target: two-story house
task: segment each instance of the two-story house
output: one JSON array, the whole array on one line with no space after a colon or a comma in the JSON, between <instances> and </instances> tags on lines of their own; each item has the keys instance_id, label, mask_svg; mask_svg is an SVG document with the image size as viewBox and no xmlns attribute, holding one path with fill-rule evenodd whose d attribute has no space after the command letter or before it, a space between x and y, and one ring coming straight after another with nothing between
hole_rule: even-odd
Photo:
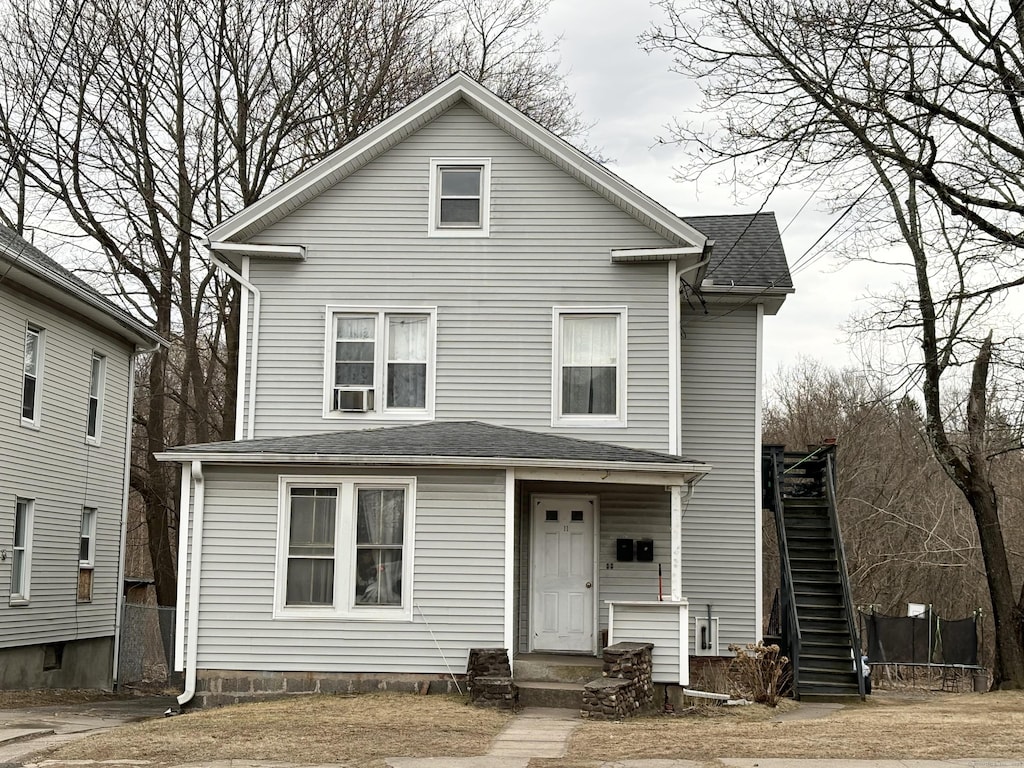
<instances>
[{"instance_id":1,"label":"two-story house","mask_svg":"<svg viewBox=\"0 0 1024 768\"><path fill-rule=\"evenodd\" d=\"M341 688L380 679L424 680L464 673L471 647L505 647L513 657L535 652L596 655L609 639L654 641L657 677L686 683L688 654L725 655L728 644L760 637L760 366L764 315L776 313L792 287L773 215L681 219L468 78L458 74L314 167L208 232L212 256L244 289L237 441L175 448L159 457L183 465L178 654L186 674L182 704L196 695Z\"/></svg>"},{"instance_id":2,"label":"two-story house","mask_svg":"<svg viewBox=\"0 0 1024 768\"><path fill-rule=\"evenodd\" d=\"M0 688L69 687L110 687L113 679L127 503L133 379L137 356L162 342L156 334L6 227L0 226Z\"/></svg>"}]
</instances>

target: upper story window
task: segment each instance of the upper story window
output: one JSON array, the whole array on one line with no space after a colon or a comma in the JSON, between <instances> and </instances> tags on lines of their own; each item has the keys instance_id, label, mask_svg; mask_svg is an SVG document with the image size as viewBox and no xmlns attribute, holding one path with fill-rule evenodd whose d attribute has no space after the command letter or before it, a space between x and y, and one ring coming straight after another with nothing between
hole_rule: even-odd
<instances>
[{"instance_id":1,"label":"upper story window","mask_svg":"<svg viewBox=\"0 0 1024 768\"><path fill-rule=\"evenodd\" d=\"M87 409L87 438L92 442L99 443L100 439L102 419L103 391L104 386L106 358L99 354L93 353L91 363L90 386Z\"/></svg>"},{"instance_id":2,"label":"upper story window","mask_svg":"<svg viewBox=\"0 0 1024 768\"><path fill-rule=\"evenodd\" d=\"M484 237L489 235L490 184L490 159L430 159L429 235L441 237Z\"/></svg>"},{"instance_id":3,"label":"upper story window","mask_svg":"<svg viewBox=\"0 0 1024 768\"><path fill-rule=\"evenodd\" d=\"M624 307L608 308L556 308L554 312L554 361L553 386L556 405L553 423L564 425L625 425L626 381L625 359L626 339L626 311Z\"/></svg>"},{"instance_id":4,"label":"upper story window","mask_svg":"<svg viewBox=\"0 0 1024 768\"><path fill-rule=\"evenodd\" d=\"M17 498L15 507L14 536L12 554L10 604L25 604L29 601L34 501L30 499Z\"/></svg>"},{"instance_id":5,"label":"upper story window","mask_svg":"<svg viewBox=\"0 0 1024 768\"><path fill-rule=\"evenodd\" d=\"M327 314L329 319L328 390L325 397L325 416L353 416L369 414L391 418L422 418L431 416L434 384L433 367L436 310L429 308L378 310L329 308Z\"/></svg>"},{"instance_id":6,"label":"upper story window","mask_svg":"<svg viewBox=\"0 0 1024 768\"><path fill-rule=\"evenodd\" d=\"M40 421L42 386L42 378L44 335L43 329L29 325L26 330L24 357L22 407L22 423L31 426L38 426Z\"/></svg>"},{"instance_id":7,"label":"upper story window","mask_svg":"<svg viewBox=\"0 0 1024 768\"><path fill-rule=\"evenodd\" d=\"M294 478L281 478L282 488L277 614L282 617L339 617L373 619L402 619L411 616L411 598L413 507L413 480L406 478Z\"/></svg>"}]
</instances>

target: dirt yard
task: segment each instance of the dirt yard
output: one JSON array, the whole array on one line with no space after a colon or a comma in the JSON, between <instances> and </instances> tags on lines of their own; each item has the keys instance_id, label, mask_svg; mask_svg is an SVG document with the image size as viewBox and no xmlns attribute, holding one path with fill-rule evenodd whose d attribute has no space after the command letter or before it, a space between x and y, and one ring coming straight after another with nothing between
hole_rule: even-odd
<instances>
[{"instance_id":1,"label":"dirt yard","mask_svg":"<svg viewBox=\"0 0 1024 768\"><path fill-rule=\"evenodd\" d=\"M973 694L898 694L886 692L846 707L820 719L777 721L780 711L758 706L730 708L703 708L674 715L655 715L621 723L583 722L573 735L566 759L533 759L530 768L588 768L603 761L627 758L669 758L711 761L716 757L768 757L925 759L978 757L1024 759L1024 692ZM206 710L129 726L62 746L41 757L60 760L144 760L158 766L222 759L271 760L310 763L325 762L382 768L384 756L468 756L486 753L491 739L509 722L509 715L471 708L458 697L399 694L366 694L358 696L314 696ZM786 701L779 710L788 712L799 705Z\"/></svg>"}]
</instances>

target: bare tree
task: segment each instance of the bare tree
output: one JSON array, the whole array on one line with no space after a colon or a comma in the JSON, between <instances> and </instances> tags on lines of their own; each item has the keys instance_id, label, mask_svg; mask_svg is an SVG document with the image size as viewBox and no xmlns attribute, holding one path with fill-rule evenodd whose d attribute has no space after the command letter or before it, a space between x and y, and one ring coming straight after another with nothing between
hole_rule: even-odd
<instances>
[{"instance_id":1,"label":"bare tree","mask_svg":"<svg viewBox=\"0 0 1024 768\"><path fill-rule=\"evenodd\" d=\"M159 604L175 604L176 477L152 455L171 444L233 438L239 307L236 291L211 269L201 245L204 231L362 133L452 73L466 61L461 51L439 49L435 43L487 16L486 0L455 7L446 0L53 0L27 4L0 0L0 218L17 230L40 225L64 239L72 237L102 263L93 267L108 277L110 289L175 345L152 354L139 387L132 487L142 498ZM491 44L478 75L485 85L519 79L525 86L520 104L550 126L573 129L572 101L558 82L533 33L537 8L531 0L519 0L480 34Z\"/></svg>"},{"instance_id":2,"label":"bare tree","mask_svg":"<svg viewBox=\"0 0 1024 768\"><path fill-rule=\"evenodd\" d=\"M1024 688L1024 586L1011 570L992 473L992 457L1020 447L1020 429L990 430L992 366L1006 366L1011 344L993 336L988 311L998 296L1024 283L1019 271L1024 192L1020 170L1024 149L1024 114L1020 105L1024 19L1021 3L992 0L954 5L941 0L839 0L712 0L689 10L663 0L668 22L648 35L647 45L672 52L676 69L700 81L712 124L676 123L672 137L697 149L694 174L716 168L763 187L811 181L829 185L844 214L859 218L862 229L882 242L903 246L911 279L905 294L872 318L875 327L914 334L921 356L906 378L920 384L926 433L932 452L972 509L983 558L995 627L995 686ZM950 415L958 412L950 382L969 363L972 369L962 406L964 432L950 429Z\"/></svg>"}]
</instances>

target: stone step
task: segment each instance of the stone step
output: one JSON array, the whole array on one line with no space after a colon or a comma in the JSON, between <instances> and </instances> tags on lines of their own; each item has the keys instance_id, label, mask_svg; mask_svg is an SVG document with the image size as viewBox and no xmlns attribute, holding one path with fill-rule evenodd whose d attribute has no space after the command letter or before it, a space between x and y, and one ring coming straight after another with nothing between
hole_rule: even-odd
<instances>
[{"instance_id":1,"label":"stone step","mask_svg":"<svg viewBox=\"0 0 1024 768\"><path fill-rule=\"evenodd\" d=\"M517 681L519 692L519 703L521 707L538 707L580 710L583 702L583 683L573 683L533 681Z\"/></svg>"}]
</instances>

